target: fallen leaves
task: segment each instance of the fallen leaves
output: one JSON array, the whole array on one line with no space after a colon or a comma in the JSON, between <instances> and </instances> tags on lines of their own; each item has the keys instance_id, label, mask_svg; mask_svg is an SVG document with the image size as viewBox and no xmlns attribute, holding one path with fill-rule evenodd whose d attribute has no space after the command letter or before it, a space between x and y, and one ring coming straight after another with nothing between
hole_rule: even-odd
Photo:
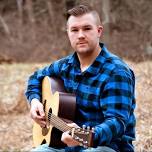
<instances>
[{"instance_id":1,"label":"fallen leaves","mask_svg":"<svg viewBox=\"0 0 152 152\"><path fill-rule=\"evenodd\" d=\"M24 91L26 84L27 79L30 74L37 69L47 64L45 63L43 64L4 64L0 65L0 72L1 70L0 77L0 115L0 150L7 151L29 151L32 147L32 121L28 113L29 109L28 105L24 96ZM126 62L131 66L135 73L136 77L136 92L137 106L135 112L137 120L136 131L136 141L134 142L135 148L137 152L148 152L152 151L152 61L147 61L139 63L135 63L128 61Z\"/></svg>"}]
</instances>

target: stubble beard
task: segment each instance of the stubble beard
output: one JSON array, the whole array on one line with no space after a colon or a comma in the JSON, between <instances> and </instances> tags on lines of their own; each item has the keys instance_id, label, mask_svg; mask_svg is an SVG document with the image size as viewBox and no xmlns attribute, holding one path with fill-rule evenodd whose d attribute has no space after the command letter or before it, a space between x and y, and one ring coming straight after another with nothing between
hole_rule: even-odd
<instances>
[{"instance_id":1,"label":"stubble beard","mask_svg":"<svg viewBox=\"0 0 152 152\"><path fill-rule=\"evenodd\" d=\"M86 56L92 53L93 52L93 48L88 47L90 46L86 46L84 47L77 47L76 50L77 53L84 56L85 54Z\"/></svg>"}]
</instances>

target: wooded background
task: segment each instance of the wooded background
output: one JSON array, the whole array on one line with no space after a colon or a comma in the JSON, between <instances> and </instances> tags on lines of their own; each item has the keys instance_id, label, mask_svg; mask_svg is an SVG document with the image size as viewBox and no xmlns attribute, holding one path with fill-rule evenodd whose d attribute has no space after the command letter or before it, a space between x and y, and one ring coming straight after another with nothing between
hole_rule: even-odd
<instances>
[{"instance_id":1,"label":"wooded background","mask_svg":"<svg viewBox=\"0 0 152 152\"><path fill-rule=\"evenodd\" d=\"M94 7L99 12L104 28L103 38L102 36L101 40L108 46L109 50L115 53L124 58L132 59L138 61L142 61L146 59L151 59L152 53L152 0L0 0L0 62L46 62L51 61L64 56L72 52L73 52L70 46L65 29L66 25L66 14L67 10L75 5L82 4L88 4Z\"/></svg>"},{"instance_id":2,"label":"wooded background","mask_svg":"<svg viewBox=\"0 0 152 152\"><path fill-rule=\"evenodd\" d=\"M32 138L32 128L33 122L29 115L29 106L25 98L24 93L28 76L37 69L41 68L53 61L68 54L73 52L68 40L65 28L66 26L66 13L68 9L78 4L89 4L97 9L103 22L104 29L104 33L101 39L107 46L110 51L115 53L122 57L125 61L132 68L135 73L136 79L136 99L137 105L135 111L137 121L136 128L136 139L133 143L135 147L135 152L152 152L152 59L152 0L0 0L0 151L31 151L33 143Z\"/></svg>"}]
</instances>

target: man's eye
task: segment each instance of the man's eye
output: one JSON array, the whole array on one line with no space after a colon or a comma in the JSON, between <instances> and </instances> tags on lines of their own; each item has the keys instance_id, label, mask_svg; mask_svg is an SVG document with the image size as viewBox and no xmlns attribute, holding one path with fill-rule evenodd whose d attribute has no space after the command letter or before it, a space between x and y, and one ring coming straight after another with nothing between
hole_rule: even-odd
<instances>
[{"instance_id":1,"label":"man's eye","mask_svg":"<svg viewBox=\"0 0 152 152\"><path fill-rule=\"evenodd\" d=\"M70 30L73 32L77 32L79 30L75 29Z\"/></svg>"},{"instance_id":2,"label":"man's eye","mask_svg":"<svg viewBox=\"0 0 152 152\"><path fill-rule=\"evenodd\" d=\"M89 31L87 30L91 30L92 29L88 27L83 30Z\"/></svg>"}]
</instances>

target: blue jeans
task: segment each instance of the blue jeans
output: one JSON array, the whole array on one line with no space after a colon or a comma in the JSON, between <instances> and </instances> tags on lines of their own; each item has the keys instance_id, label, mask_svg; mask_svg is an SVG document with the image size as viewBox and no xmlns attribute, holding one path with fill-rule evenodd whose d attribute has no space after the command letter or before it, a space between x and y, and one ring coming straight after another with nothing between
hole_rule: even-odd
<instances>
[{"instance_id":1,"label":"blue jeans","mask_svg":"<svg viewBox=\"0 0 152 152\"><path fill-rule=\"evenodd\" d=\"M50 147L46 144L42 144L44 145L41 145L34 149L32 149L32 152L65 152L65 149L57 149ZM117 152L112 149L108 147L104 146L99 146L96 148L91 148L80 151L83 152Z\"/></svg>"}]
</instances>

